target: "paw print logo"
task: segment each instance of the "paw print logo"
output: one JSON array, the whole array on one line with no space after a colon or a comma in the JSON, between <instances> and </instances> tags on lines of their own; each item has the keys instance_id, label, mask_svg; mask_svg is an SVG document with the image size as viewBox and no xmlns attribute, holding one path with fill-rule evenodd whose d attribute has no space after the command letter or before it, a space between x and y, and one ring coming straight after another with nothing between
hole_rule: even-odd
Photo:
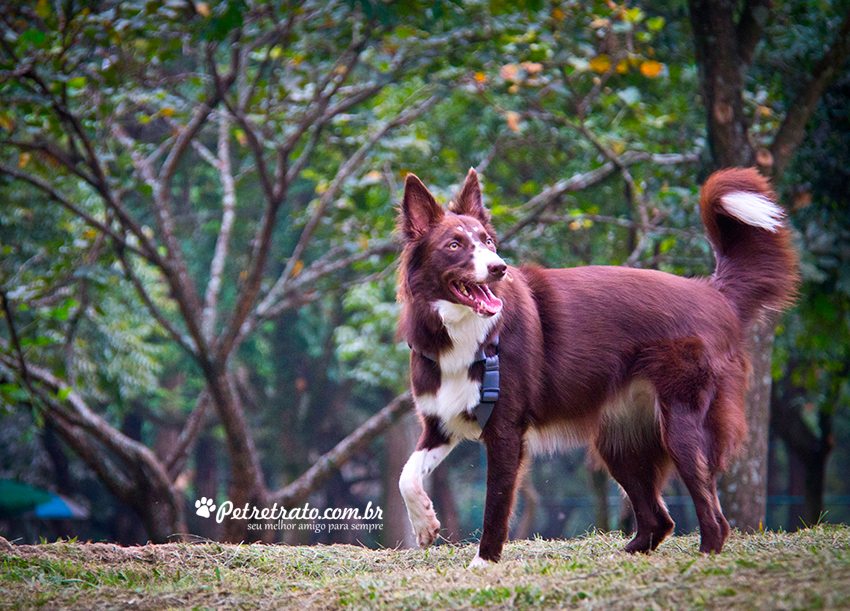
<instances>
[{"instance_id":1,"label":"paw print logo","mask_svg":"<svg viewBox=\"0 0 850 611\"><path fill-rule=\"evenodd\" d=\"M216 509L212 499L209 499L203 496L200 500L196 500L195 504L196 510L196 514L202 517L207 518L211 517L212 512Z\"/></svg>"}]
</instances>

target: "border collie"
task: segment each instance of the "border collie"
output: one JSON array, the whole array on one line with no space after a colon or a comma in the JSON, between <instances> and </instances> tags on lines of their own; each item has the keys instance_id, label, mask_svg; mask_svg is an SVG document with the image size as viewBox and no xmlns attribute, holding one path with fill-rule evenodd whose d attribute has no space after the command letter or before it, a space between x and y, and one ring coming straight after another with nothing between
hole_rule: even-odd
<instances>
[{"instance_id":1,"label":"border collie","mask_svg":"<svg viewBox=\"0 0 850 611\"><path fill-rule=\"evenodd\" d=\"M434 543L441 527L422 481L462 439L480 439L487 451L486 497L482 536L471 568L499 560L508 531L518 478L524 458L581 443L589 446L593 458L605 466L630 499L638 528L626 552L654 551L674 526L660 494L671 464L675 466L693 499L700 528L700 552L720 552L730 531L716 492L716 478L746 438L745 399L749 363L744 332L763 309L782 309L791 303L798 283L797 261L783 213L767 180L752 169L727 169L710 175L701 192L701 216L716 257L716 271L710 278L688 279L653 270L605 266L558 269L507 266L496 252L496 236L482 202L477 174L471 169L457 198L444 210L415 175L407 175L399 219L403 248L399 272L400 336L411 345L410 370L412 393L422 424L422 436L400 475L400 487L419 546ZM486 357L500 357L500 393L488 421L480 425L473 412L480 402Z\"/></svg>"}]
</instances>

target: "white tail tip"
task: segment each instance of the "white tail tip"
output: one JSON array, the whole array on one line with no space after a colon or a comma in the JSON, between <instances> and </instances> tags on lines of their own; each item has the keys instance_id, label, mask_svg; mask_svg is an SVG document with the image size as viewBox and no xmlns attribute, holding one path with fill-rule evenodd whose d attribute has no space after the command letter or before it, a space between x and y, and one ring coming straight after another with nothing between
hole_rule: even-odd
<instances>
[{"instance_id":1,"label":"white tail tip","mask_svg":"<svg viewBox=\"0 0 850 611\"><path fill-rule=\"evenodd\" d=\"M781 208L768 198L756 193L741 191L736 191L724 195L721 199L724 210L729 214L743 223L773 232L777 231L781 228L784 217L784 213Z\"/></svg>"}]
</instances>

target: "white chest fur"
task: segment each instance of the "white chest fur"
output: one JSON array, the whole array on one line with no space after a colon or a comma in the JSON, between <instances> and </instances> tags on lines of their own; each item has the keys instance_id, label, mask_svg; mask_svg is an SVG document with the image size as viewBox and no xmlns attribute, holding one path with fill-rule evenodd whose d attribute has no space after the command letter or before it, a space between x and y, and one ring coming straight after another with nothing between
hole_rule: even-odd
<instances>
[{"instance_id":1,"label":"white chest fur","mask_svg":"<svg viewBox=\"0 0 850 611\"><path fill-rule=\"evenodd\" d=\"M485 340L494 326L501 317L501 312L493 316L486 318L477 315L468 307L442 300L438 300L432 305L440 316L452 342L452 348L447 352L440 354L440 365L442 373L463 371L467 371L475 356L480 346Z\"/></svg>"},{"instance_id":2,"label":"white chest fur","mask_svg":"<svg viewBox=\"0 0 850 611\"><path fill-rule=\"evenodd\" d=\"M452 436L472 438L477 438L481 432L476 423L460 417L461 413L470 411L480 402L480 383L469 379L468 370L480 346L485 340L500 317L501 313L488 318L479 317L468 307L440 300L435 303L433 307L439 313L452 341L452 348L438 356L441 373L440 386L436 393L425 393L414 397L418 411L424 415L438 417L443 423L446 432Z\"/></svg>"}]
</instances>

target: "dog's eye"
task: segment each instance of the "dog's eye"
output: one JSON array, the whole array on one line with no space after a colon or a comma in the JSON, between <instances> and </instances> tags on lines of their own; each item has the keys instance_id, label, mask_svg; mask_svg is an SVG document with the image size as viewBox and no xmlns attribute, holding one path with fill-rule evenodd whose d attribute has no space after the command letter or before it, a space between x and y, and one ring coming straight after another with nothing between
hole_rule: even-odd
<instances>
[{"instance_id":1,"label":"dog's eye","mask_svg":"<svg viewBox=\"0 0 850 611\"><path fill-rule=\"evenodd\" d=\"M456 250L460 247L458 242L454 241L449 244L449 249L452 250Z\"/></svg>"},{"instance_id":2,"label":"dog's eye","mask_svg":"<svg viewBox=\"0 0 850 611\"><path fill-rule=\"evenodd\" d=\"M492 239L490 238L488 238L485 243L488 247L495 247L495 245Z\"/></svg>"}]
</instances>

